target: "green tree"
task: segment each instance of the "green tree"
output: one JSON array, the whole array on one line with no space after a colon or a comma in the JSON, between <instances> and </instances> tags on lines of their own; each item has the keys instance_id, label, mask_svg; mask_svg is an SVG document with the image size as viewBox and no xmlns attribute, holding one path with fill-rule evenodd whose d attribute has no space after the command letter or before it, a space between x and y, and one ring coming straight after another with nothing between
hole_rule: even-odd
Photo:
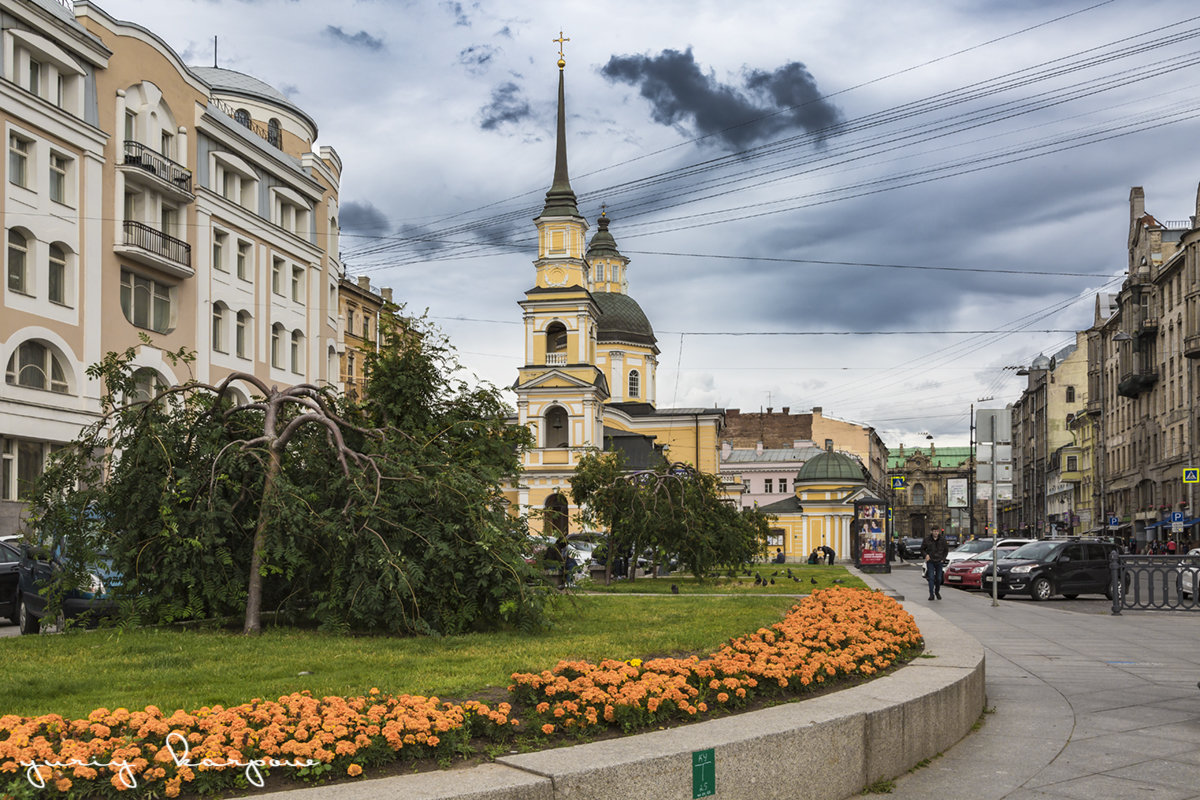
<instances>
[{"instance_id":1,"label":"green tree","mask_svg":"<svg viewBox=\"0 0 1200 800\"><path fill-rule=\"evenodd\" d=\"M697 470L688 464L661 462L646 470L628 470L619 451L589 453L581 458L571 482L573 500L584 508L585 521L607 531L608 561L605 572L610 577L616 553L638 554L649 548L661 564L672 554L694 576L703 579L753 559L766 543L770 517L755 509L740 510L723 498L719 477Z\"/></svg>"},{"instance_id":2,"label":"green tree","mask_svg":"<svg viewBox=\"0 0 1200 800\"><path fill-rule=\"evenodd\" d=\"M523 557L528 532L502 503L501 482L516 474L527 431L507 423L497 390L450 379L456 368L452 350L438 336L409 329L385 331L385 347L369 363L366 401L347 404L326 387L300 385L278 389L240 372L214 386L193 381L140 396L131 372L134 351L109 355L89 372L105 385L104 416L46 469L33 509L33 526L44 534L68 535L81 562L105 550L124 579L118 593L125 611L135 623L241 616L245 633L258 633L262 611L275 611L276 618L332 628L427 633L451 633L506 624L538 625L546 595ZM253 387L251 402L235 403L234 382Z\"/></svg>"}]
</instances>

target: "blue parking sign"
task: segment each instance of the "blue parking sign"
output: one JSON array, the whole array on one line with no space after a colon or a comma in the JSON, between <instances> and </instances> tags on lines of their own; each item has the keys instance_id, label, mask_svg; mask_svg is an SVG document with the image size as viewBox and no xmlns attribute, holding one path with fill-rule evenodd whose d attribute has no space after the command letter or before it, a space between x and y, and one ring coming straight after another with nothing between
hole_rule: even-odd
<instances>
[{"instance_id":1,"label":"blue parking sign","mask_svg":"<svg viewBox=\"0 0 1200 800\"><path fill-rule=\"evenodd\" d=\"M1113 516L1109 516L1108 521L1108 526L1115 528L1119 526L1119 518L1114 515Z\"/></svg>"},{"instance_id":2,"label":"blue parking sign","mask_svg":"<svg viewBox=\"0 0 1200 800\"><path fill-rule=\"evenodd\" d=\"M1184 516L1183 512L1179 511L1175 511L1171 513L1171 523L1180 523L1184 521Z\"/></svg>"}]
</instances>

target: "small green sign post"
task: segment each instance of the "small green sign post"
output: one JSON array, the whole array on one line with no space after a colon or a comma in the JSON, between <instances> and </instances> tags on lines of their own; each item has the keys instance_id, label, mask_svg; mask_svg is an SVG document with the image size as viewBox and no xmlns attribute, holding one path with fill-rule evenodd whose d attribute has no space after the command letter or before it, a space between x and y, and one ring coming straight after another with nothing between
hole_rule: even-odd
<instances>
[{"instance_id":1,"label":"small green sign post","mask_svg":"<svg viewBox=\"0 0 1200 800\"><path fill-rule=\"evenodd\" d=\"M714 748L705 750L694 751L692 760L693 776L693 800L714 795L715 791L715 761Z\"/></svg>"}]
</instances>

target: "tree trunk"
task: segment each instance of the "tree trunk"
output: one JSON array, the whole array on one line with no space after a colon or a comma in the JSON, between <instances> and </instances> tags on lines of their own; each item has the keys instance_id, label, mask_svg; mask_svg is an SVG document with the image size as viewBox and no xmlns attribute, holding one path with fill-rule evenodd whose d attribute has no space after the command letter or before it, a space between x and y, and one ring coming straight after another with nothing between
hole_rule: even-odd
<instances>
[{"instance_id":1,"label":"tree trunk","mask_svg":"<svg viewBox=\"0 0 1200 800\"><path fill-rule=\"evenodd\" d=\"M260 504L259 515L252 545L248 591L243 632L246 635L261 635L262 576L261 572L266 531L275 488L276 479L281 469L281 456L273 446L269 451L270 455Z\"/></svg>"}]
</instances>

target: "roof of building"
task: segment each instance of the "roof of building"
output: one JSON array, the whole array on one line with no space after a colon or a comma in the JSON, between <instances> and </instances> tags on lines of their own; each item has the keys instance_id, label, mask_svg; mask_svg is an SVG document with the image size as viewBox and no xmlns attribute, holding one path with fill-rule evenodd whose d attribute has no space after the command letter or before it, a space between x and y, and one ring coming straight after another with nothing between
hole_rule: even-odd
<instances>
[{"instance_id":1,"label":"roof of building","mask_svg":"<svg viewBox=\"0 0 1200 800\"><path fill-rule=\"evenodd\" d=\"M807 481L843 481L860 482L864 481L864 468L858 460L846 454L835 452L822 452L809 460L801 467L795 479L796 482Z\"/></svg>"},{"instance_id":2,"label":"roof of building","mask_svg":"<svg viewBox=\"0 0 1200 800\"><path fill-rule=\"evenodd\" d=\"M802 513L803 507L796 497L793 495L770 504L758 506L758 510L767 513L775 514L786 513Z\"/></svg>"},{"instance_id":3,"label":"roof of building","mask_svg":"<svg viewBox=\"0 0 1200 800\"><path fill-rule=\"evenodd\" d=\"M204 81L216 92L243 96L267 101L288 109L310 124L315 132L317 127L312 118L277 89L257 78L237 71L216 67L190 66L190 70Z\"/></svg>"},{"instance_id":4,"label":"roof of building","mask_svg":"<svg viewBox=\"0 0 1200 800\"><path fill-rule=\"evenodd\" d=\"M598 230L593 236L588 246L586 255L590 258L597 257L614 257L623 258L618 249L614 238L608 229L610 220L606 212L602 212L598 220Z\"/></svg>"},{"instance_id":5,"label":"roof of building","mask_svg":"<svg viewBox=\"0 0 1200 800\"><path fill-rule=\"evenodd\" d=\"M613 292L595 292L591 295L602 312L597 323L597 342L602 343L623 342L655 346L657 341L648 318L635 300L626 294Z\"/></svg>"},{"instance_id":6,"label":"roof of building","mask_svg":"<svg viewBox=\"0 0 1200 800\"><path fill-rule=\"evenodd\" d=\"M971 459L971 447L937 447L930 461L934 467L957 467ZM890 452L888 458L888 468L893 470L903 468L907 460L911 457L918 454L930 459L930 448L914 447L910 448L902 446L899 450Z\"/></svg>"},{"instance_id":7,"label":"roof of building","mask_svg":"<svg viewBox=\"0 0 1200 800\"><path fill-rule=\"evenodd\" d=\"M744 463L805 462L825 451L815 447L796 448L764 449L761 453L753 449L733 449L727 454L722 456L722 463Z\"/></svg>"}]
</instances>

